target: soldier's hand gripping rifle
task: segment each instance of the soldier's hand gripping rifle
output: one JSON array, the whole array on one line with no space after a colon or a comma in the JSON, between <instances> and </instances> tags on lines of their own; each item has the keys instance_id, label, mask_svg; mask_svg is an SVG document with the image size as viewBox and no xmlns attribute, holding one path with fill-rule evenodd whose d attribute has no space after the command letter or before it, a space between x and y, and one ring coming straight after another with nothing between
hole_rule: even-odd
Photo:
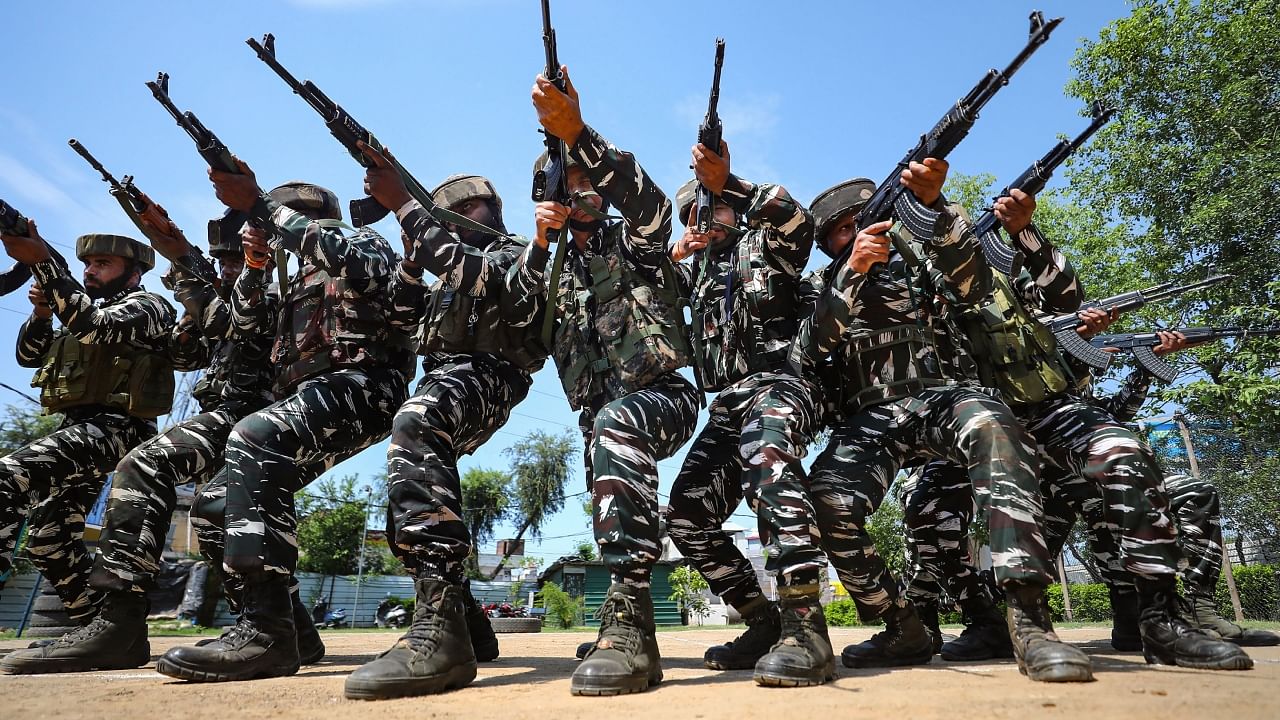
<instances>
[{"instance_id":1,"label":"soldier's hand gripping rifle","mask_svg":"<svg viewBox=\"0 0 1280 720\"><path fill-rule=\"evenodd\" d=\"M565 144L547 130L540 130L544 137L547 159L542 168L535 170L531 197L534 203L553 202L569 207L571 200L567 185L567 161ZM558 300L559 282L567 251L567 242L559 241L562 230L547 228L544 234L549 244L556 244L556 248L547 287L548 292L541 333L543 347L550 349ZM566 92L567 84L558 59L555 31L551 24L549 0L542 0L542 35L545 58L543 76L562 92Z\"/></svg>"},{"instance_id":2,"label":"soldier's hand gripping rifle","mask_svg":"<svg viewBox=\"0 0 1280 720\"><path fill-rule=\"evenodd\" d=\"M1098 371L1108 369L1112 356L1080 337L1076 329L1080 324L1078 313L1091 309L1100 309L1108 313L1115 312L1122 313L1138 309L1149 303L1168 300L1186 293L1206 288L1231 279L1232 275L1220 274L1194 283L1178 286L1168 282L1142 290L1132 291L1101 299L1084 303L1077 312L1063 314L1043 321L1056 338L1061 349L1082 362Z\"/></svg>"},{"instance_id":3,"label":"soldier's hand gripping rifle","mask_svg":"<svg viewBox=\"0 0 1280 720\"><path fill-rule=\"evenodd\" d=\"M263 62L267 65L298 95L320 115L330 133L360 165L366 168L376 167L374 163L359 146L361 142L373 150L383 154L385 158L396 170L410 195L439 222L452 224L483 233L506 237L505 233L476 222L467 217L436 205L430 192L393 157L385 153L383 144L343 108L330 99L311 80L299 81L277 60L273 33L266 33L261 42L249 37L246 42ZM358 228L378 221L397 208L385 208L371 196L350 201L351 223Z\"/></svg>"},{"instance_id":4,"label":"soldier's hand gripping rifle","mask_svg":"<svg viewBox=\"0 0 1280 720\"><path fill-rule=\"evenodd\" d=\"M0 234L26 237L30 237L30 227L28 219L3 200L0 200ZM29 266L18 261L10 269L0 272L0 296L6 295L24 286L32 274ZM69 267L65 258L46 242L45 243L51 258L60 268L69 274Z\"/></svg>"},{"instance_id":5,"label":"soldier's hand gripping rifle","mask_svg":"<svg viewBox=\"0 0 1280 720\"><path fill-rule=\"evenodd\" d=\"M724 56L725 44L723 38L716 38L713 82L711 88L707 113L698 130L698 142L717 154L721 153L721 144L723 132L723 125L718 113L718 104L721 74ZM710 233L714 220L714 199L710 190L699 182L695 192L695 214L694 231L703 234Z\"/></svg>"},{"instance_id":6,"label":"soldier's hand gripping rifle","mask_svg":"<svg viewBox=\"0 0 1280 720\"><path fill-rule=\"evenodd\" d=\"M1072 140L1061 140L1045 155L1025 170L997 196L995 200L1009 196L1012 189L1017 189L1033 196L1041 192L1058 167L1111 119L1115 110L1095 101L1091 109L1092 123ZM1007 275L1011 274L1015 251L1002 240L998 231L1000 223L992 210L988 209L974 222L974 232L981 242L984 255L991 266Z\"/></svg>"},{"instance_id":7,"label":"soldier's hand gripping rifle","mask_svg":"<svg viewBox=\"0 0 1280 720\"><path fill-rule=\"evenodd\" d=\"M1049 39L1051 33L1064 18L1059 17L1046 21L1041 10L1030 13L1030 32L1026 45L1003 70L990 69L970 92L955 103L899 162L888 176L878 187L856 218L858 230L862 230L873 224L889 220L894 214L896 203L907 190L900 182L901 173L913 162L921 163L927 158L944 159L965 137L978 119L979 112L1010 79L1034 52ZM917 238L929 238L933 229L913 222L910 217L902 217L902 224ZM898 233L891 232L895 245L911 265L916 263L914 255L904 244L897 242ZM850 243L845 255L851 253L854 244Z\"/></svg>"},{"instance_id":8,"label":"soldier's hand gripping rifle","mask_svg":"<svg viewBox=\"0 0 1280 720\"><path fill-rule=\"evenodd\" d=\"M1164 383L1172 382L1176 377L1177 371L1158 357L1152 349L1162 344L1160 333L1150 332L1148 333L1130 333L1094 336L1089 342L1096 348L1113 348L1132 353L1139 366ZM1221 327L1190 327L1173 329L1168 332L1180 332L1189 344L1198 344L1226 338L1272 337L1280 336L1280 326L1259 328Z\"/></svg>"}]
</instances>

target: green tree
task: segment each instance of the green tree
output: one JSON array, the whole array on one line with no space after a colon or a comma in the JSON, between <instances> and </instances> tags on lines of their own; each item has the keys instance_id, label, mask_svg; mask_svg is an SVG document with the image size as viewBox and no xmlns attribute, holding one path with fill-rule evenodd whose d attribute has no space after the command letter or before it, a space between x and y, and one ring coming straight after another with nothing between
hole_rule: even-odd
<instances>
[{"instance_id":1,"label":"green tree","mask_svg":"<svg viewBox=\"0 0 1280 720\"><path fill-rule=\"evenodd\" d=\"M296 494L295 500L300 518L297 531L299 550L298 570L329 575L353 574L357 572L362 533L366 529L365 496L357 488L358 475L347 475L340 478L329 477L321 479Z\"/></svg>"},{"instance_id":2,"label":"green tree","mask_svg":"<svg viewBox=\"0 0 1280 720\"><path fill-rule=\"evenodd\" d=\"M595 542L591 541L581 541L576 547L576 554L579 559L586 561L592 561L596 559L596 550L597 546Z\"/></svg>"},{"instance_id":3,"label":"green tree","mask_svg":"<svg viewBox=\"0 0 1280 720\"><path fill-rule=\"evenodd\" d=\"M515 484L515 501L511 511L511 520L519 528L514 539L518 541L528 534L535 538L539 537L544 523L564 506L565 499L564 488L572 474L572 467L577 451L576 435L570 430L556 436L539 430L534 432L504 451L512 460L511 470ZM491 574L491 580L502 571L516 543L511 543Z\"/></svg>"},{"instance_id":4,"label":"green tree","mask_svg":"<svg viewBox=\"0 0 1280 720\"><path fill-rule=\"evenodd\" d=\"M6 455L54 431L61 421L62 415L44 415L38 405L25 405L21 406L7 405L4 409L4 418L0 423L0 456Z\"/></svg>"},{"instance_id":5,"label":"green tree","mask_svg":"<svg viewBox=\"0 0 1280 720\"><path fill-rule=\"evenodd\" d=\"M899 578L904 577L908 569L906 560L905 529L902 508L895 492L886 496L878 509L868 518L866 528L887 568Z\"/></svg>"},{"instance_id":6,"label":"green tree","mask_svg":"<svg viewBox=\"0 0 1280 720\"><path fill-rule=\"evenodd\" d=\"M585 613L585 598L581 597L573 598L557 583L549 581L543 584L535 599L540 600L542 605L546 610L547 618L554 621L560 628L569 628L578 623Z\"/></svg>"},{"instance_id":7,"label":"green tree","mask_svg":"<svg viewBox=\"0 0 1280 720\"><path fill-rule=\"evenodd\" d=\"M495 527L508 513L513 482L510 475L502 471L485 468L470 468L461 479L463 521L470 535L474 551L468 556L467 573L469 577L480 579L477 557L478 549L493 539Z\"/></svg>"},{"instance_id":8,"label":"green tree","mask_svg":"<svg viewBox=\"0 0 1280 720\"><path fill-rule=\"evenodd\" d=\"M709 588L708 584L701 574L689 565L681 565L673 570L668 578L672 591L667 600L676 602L681 612L700 617L706 616L710 611L709 604L702 592Z\"/></svg>"}]
</instances>

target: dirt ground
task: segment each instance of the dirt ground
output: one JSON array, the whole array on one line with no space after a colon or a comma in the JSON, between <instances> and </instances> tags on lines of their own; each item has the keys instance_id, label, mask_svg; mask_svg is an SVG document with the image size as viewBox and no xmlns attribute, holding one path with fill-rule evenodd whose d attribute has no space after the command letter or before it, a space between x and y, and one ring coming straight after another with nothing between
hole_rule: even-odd
<instances>
[{"instance_id":1,"label":"dirt ground","mask_svg":"<svg viewBox=\"0 0 1280 720\"><path fill-rule=\"evenodd\" d=\"M917 718L1089 717L1094 718L1280 718L1280 648L1251 648L1256 668L1246 672L1216 672L1147 666L1139 655L1116 653L1109 648L1107 628L1063 629L1063 639L1083 646L1092 656L1097 681L1089 684L1057 685L1034 683L1021 676L1012 660L974 664L948 663L937 658L928 666L888 671L839 669L839 680L821 687L789 689L755 687L749 671L717 672L704 669L700 660L706 647L732 639L736 630L698 630L658 633L666 678L658 688L642 694L610 698L571 697L568 679L575 666L573 649L592 636L579 633L549 633L500 636L502 658L481 666L476 682L462 690L430 697L373 703L344 700L343 680L350 671L394 640L393 633L327 633L328 657L293 677L231 684L188 684L156 674L152 665L137 670L68 675L0 676L0 704L5 718L108 718L187 720L246 718L502 718L600 718L600 712L632 717L767 719L840 717ZM833 629L835 650L870 637L871 628ZM193 638L153 638L153 657L172 646L194 642ZM25 640L0 641L0 653L26 645Z\"/></svg>"}]
</instances>

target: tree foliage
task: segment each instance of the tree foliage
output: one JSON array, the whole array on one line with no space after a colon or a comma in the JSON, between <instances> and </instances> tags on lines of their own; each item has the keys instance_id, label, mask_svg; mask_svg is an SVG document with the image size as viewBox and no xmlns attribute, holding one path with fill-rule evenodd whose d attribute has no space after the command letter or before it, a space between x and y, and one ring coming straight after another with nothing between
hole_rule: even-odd
<instances>
[{"instance_id":1,"label":"tree foliage","mask_svg":"<svg viewBox=\"0 0 1280 720\"><path fill-rule=\"evenodd\" d=\"M510 508L510 499L513 488L512 476L502 471L485 468L470 468L461 479L463 521L470 535L474 550L469 557L467 572L470 577L480 578L476 550L492 540L497 523L506 517Z\"/></svg>"},{"instance_id":2,"label":"tree foliage","mask_svg":"<svg viewBox=\"0 0 1280 720\"><path fill-rule=\"evenodd\" d=\"M44 415L39 406L29 405L18 406L7 405L4 410L4 418L0 422L0 456L6 455L54 431L61 421L61 415Z\"/></svg>"},{"instance_id":3,"label":"tree foliage","mask_svg":"<svg viewBox=\"0 0 1280 720\"><path fill-rule=\"evenodd\" d=\"M339 478L324 478L297 493L295 500L300 518L297 531L299 550L298 570L329 575L353 574L357 572L362 533L366 529L365 498L357 489L358 475L349 475Z\"/></svg>"},{"instance_id":4,"label":"tree foliage","mask_svg":"<svg viewBox=\"0 0 1280 720\"><path fill-rule=\"evenodd\" d=\"M673 570L668 579L672 590L668 600L676 602L681 611L697 617L706 616L710 611L709 603L703 593L710 586L699 572L689 565L681 565Z\"/></svg>"},{"instance_id":5,"label":"tree foliage","mask_svg":"<svg viewBox=\"0 0 1280 720\"><path fill-rule=\"evenodd\" d=\"M511 510L511 520L518 528L517 541L528 534L535 538L540 536L543 524L565 505L565 486L571 476L577 450L577 442L574 432L570 431L555 435L538 430L503 451L511 458L511 471L515 486L514 503ZM491 580L501 572L511 552L510 547L490 575Z\"/></svg>"}]
</instances>

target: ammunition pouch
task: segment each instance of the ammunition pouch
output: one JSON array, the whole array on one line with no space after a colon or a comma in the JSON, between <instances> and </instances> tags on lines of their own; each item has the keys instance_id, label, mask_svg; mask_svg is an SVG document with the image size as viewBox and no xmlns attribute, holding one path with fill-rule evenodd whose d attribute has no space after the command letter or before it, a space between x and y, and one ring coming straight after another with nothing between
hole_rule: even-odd
<instances>
[{"instance_id":1,"label":"ammunition pouch","mask_svg":"<svg viewBox=\"0 0 1280 720\"><path fill-rule=\"evenodd\" d=\"M999 391L1003 400L1010 405L1029 405L1038 403L1065 391L1070 385L1073 374L1062 359L1052 332L1025 311L1008 280L1000 274L996 274L993 291L987 303L963 310L957 317L957 323L965 333L971 346L978 380L985 386Z\"/></svg>"},{"instance_id":2,"label":"ammunition pouch","mask_svg":"<svg viewBox=\"0 0 1280 720\"><path fill-rule=\"evenodd\" d=\"M101 405L114 408L136 418L153 419L170 412L175 386L173 369L167 358L123 343L99 344L84 344L64 331L55 340L30 385L41 389L41 403L47 412L55 413L79 406Z\"/></svg>"},{"instance_id":3,"label":"ammunition pouch","mask_svg":"<svg viewBox=\"0 0 1280 720\"><path fill-rule=\"evenodd\" d=\"M840 361L844 383L839 404L847 415L855 414L870 406L893 401L912 395L926 388L954 384L956 381L949 367L940 361L938 333L929 328L905 324L872 330L863 328L855 331L844 344Z\"/></svg>"},{"instance_id":4,"label":"ammunition pouch","mask_svg":"<svg viewBox=\"0 0 1280 720\"><path fill-rule=\"evenodd\" d=\"M537 326L515 327L503 315L499 300L490 296L475 296L439 285L433 291L427 314L428 320L423 327L419 353L443 352L468 354L485 353L496 355L531 373L541 368L548 354L541 344Z\"/></svg>"}]
</instances>

